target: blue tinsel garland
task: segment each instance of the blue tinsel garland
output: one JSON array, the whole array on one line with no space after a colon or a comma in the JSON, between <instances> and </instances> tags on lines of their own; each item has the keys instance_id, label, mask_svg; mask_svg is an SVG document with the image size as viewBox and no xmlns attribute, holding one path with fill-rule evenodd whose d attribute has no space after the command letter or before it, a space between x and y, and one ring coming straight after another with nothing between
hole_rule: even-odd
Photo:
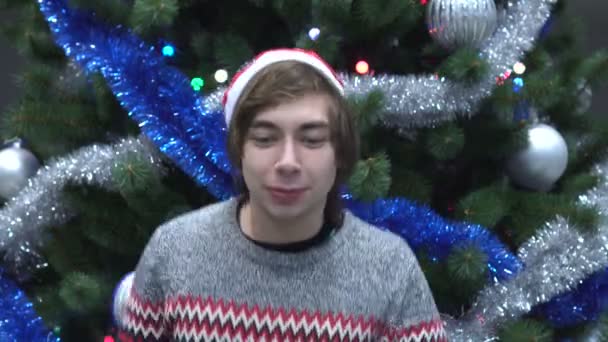
<instances>
[{"instance_id":1,"label":"blue tinsel garland","mask_svg":"<svg viewBox=\"0 0 608 342\"><path fill-rule=\"evenodd\" d=\"M2 269L0 269L0 341L21 341L44 342L58 342L61 340L46 328L42 319L36 315L33 305L19 288L7 277Z\"/></svg>"},{"instance_id":2,"label":"blue tinsel garland","mask_svg":"<svg viewBox=\"0 0 608 342\"><path fill-rule=\"evenodd\" d=\"M42 12L46 18L58 45L62 47L67 55L75 60L88 72L98 72L102 74L122 105L150 139L181 168L219 199L224 199L234 195L231 179L232 168L225 152L226 126L221 112L212 112L203 107L200 97L192 89L187 78L179 70L166 64L160 50L146 44L126 29L119 27L112 28L97 21L93 15L68 8L63 0L38 0ZM492 281L508 280L522 268L521 262L511 253L486 229L478 225L448 221L425 206L421 206L402 198L383 199L368 203L358 202L345 193L344 199L348 207L354 214L370 223L399 234L416 250L423 250L438 261L444 259L453 248L464 245L473 245L488 254L488 268ZM589 311L582 313L577 308L577 303L584 300L581 295L573 292L576 301L559 303L555 300L548 304L558 306L550 312L562 312L592 320L597 311L589 307ZM551 314L547 313L548 318L555 320Z\"/></svg>"},{"instance_id":3,"label":"blue tinsel garland","mask_svg":"<svg viewBox=\"0 0 608 342\"><path fill-rule=\"evenodd\" d=\"M175 68L166 64L161 51L144 43L133 34L122 28L112 28L96 21L93 15L69 9L62 0L44 1L40 0L41 10L46 17L58 43L69 57L73 58L89 72L100 72L105 78L122 105L152 141L181 168L219 199L224 199L234 195L231 176L232 168L228 160L225 145L227 129L222 112L209 112L201 104L200 98L191 87L187 78ZM404 237L414 249L423 249L435 257L444 258L454 246L471 244L488 253L490 273L493 279L502 280L507 279L521 268L521 262L485 229L476 225L449 222L428 208L400 198L378 200L372 203L362 203L344 195L347 206L359 217L378 226L389 229Z\"/></svg>"}]
</instances>

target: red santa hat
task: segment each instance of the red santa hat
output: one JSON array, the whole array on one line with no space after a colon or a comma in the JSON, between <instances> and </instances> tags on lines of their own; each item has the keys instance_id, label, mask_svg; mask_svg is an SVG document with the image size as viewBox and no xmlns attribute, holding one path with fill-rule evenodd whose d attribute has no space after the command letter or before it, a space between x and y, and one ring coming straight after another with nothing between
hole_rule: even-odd
<instances>
[{"instance_id":1,"label":"red santa hat","mask_svg":"<svg viewBox=\"0 0 608 342\"><path fill-rule=\"evenodd\" d=\"M343 95L344 91L342 82L329 64L313 51L295 48L286 48L282 49L274 49L263 52L256 56L253 61L241 70L234 76L223 97L223 103L225 118L228 126L231 119L237 102L244 89L253 77L264 68L274 63L291 60L303 63L312 66L322 75Z\"/></svg>"}]
</instances>

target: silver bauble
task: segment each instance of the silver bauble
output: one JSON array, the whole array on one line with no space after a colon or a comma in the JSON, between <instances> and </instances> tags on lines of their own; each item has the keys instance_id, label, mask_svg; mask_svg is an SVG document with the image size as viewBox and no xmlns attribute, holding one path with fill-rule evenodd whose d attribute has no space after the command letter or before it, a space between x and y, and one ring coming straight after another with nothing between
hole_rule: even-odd
<instances>
[{"instance_id":1,"label":"silver bauble","mask_svg":"<svg viewBox=\"0 0 608 342\"><path fill-rule=\"evenodd\" d=\"M40 167L38 159L28 150L22 146L22 140L16 140L6 144L0 151L0 197L4 199L9 199L16 195L22 188L26 186L29 178L35 175Z\"/></svg>"},{"instance_id":2,"label":"silver bauble","mask_svg":"<svg viewBox=\"0 0 608 342\"><path fill-rule=\"evenodd\" d=\"M552 127L542 123L532 126L528 131L528 146L524 149L518 152L507 161L507 169L510 179L515 183L523 187L534 190L546 192L550 190L555 182L561 177L567 167L568 155L568 150L566 142L559 132Z\"/></svg>"},{"instance_id":3,"label":"silver bauble","mask_svg":"<svg viewBox=\"0 0 608 342\"><path fill-rule=\"evenodd\" d=\"M426 18L427 26L430 34L434 40L447 49L453 49L465 47L474 48L478 48L495 32L497 25L497 12L494 0L431 0L427 7Z\"/></svg>"}]
</instances>

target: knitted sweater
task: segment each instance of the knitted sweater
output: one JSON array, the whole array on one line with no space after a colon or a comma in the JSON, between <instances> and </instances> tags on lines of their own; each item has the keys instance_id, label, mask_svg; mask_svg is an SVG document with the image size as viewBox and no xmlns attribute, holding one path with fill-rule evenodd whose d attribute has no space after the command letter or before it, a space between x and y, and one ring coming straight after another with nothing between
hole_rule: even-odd
<instances>
[{"instance_id":1,"label":"knitted sweater","mask_svg":"<svg viewBox=\"0 0 608 342\"><path fill-rule=\"evenodd\" d=\"M373 227L346 211L342 227L323 243L299 253L286 253L263 248L244 237L237 221L237 199L233 198L183 215L161 226L156 230L145 249L136 268L134 282L127 304L127 318L120 336L123 341L368 341L378 340L399 341L448 341L426 280L414 255L405 241L396 235Z\"/></svg>"}]
</instances>

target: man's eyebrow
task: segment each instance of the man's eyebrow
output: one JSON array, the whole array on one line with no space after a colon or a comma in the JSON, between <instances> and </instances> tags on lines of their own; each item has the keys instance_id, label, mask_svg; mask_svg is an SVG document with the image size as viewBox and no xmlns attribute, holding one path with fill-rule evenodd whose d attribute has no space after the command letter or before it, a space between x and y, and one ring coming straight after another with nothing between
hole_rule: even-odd
<instances>
[{"instance_id":1,"label":"man's eyebrow","mask_svg":"<svg viewBox=\"0 0 608 342\"><path fill-rule=\"evenodd\" d=\"M323 129L329 129L329 125L326 121L322 121L318 120L320 121L315 121L307 122L303 124L299 127L299 130L304 130Z\"/></svg>"},{"instance_id":2,"label":"man's eyebrow","mask_svg":"<svg viewBox=\"0 0 608 342\"><path fill-rule=\"evenodd\" d=\"M313 121L306 122L299 126L298 130L303 131L318 129L328 129L329 125L326 121L319 120ZM266 120L255 120L251 125L250 129L260 129L258 128L265 129L263 128L276 130L280 128L276 125L270 121Z\"/></svg>"},{"instance_id":3,"label":"man's eyebrow","mask_svg":"<svg viewBox=\"0 0 608 342\"><path fill-rule=\"evenodd\" d=\"M278 128L275 124L270 121L264 120L255 120L252 124L250 128L252 129L263 128L274 129L278 129Z\"/></svg>"}]
</instances>

